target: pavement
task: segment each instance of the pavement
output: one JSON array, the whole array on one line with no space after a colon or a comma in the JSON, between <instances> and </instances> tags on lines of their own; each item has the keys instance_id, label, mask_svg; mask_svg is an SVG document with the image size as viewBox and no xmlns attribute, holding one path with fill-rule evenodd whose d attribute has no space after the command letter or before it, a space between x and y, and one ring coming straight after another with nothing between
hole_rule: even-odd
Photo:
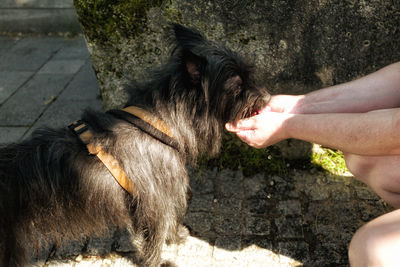
<instances>
[{"instance_id":1,"label":"pavement","mask_svg":"<svg viewBox=\"0 0 400 267\"><path fill-rule=\"evenodd\" d=\"M190 235L184 244L165 246L163 258L174 262L178 266L252 267L263 266L348 266L347 247L355 231L366 222L390 210L388 206L366 187L351 176L342 176L315 169L292 169L286 174L278 176L267 173L246 176L240 171L213 169L189 169L193 194L184 223L190 231ZM83 37L13 36L0 36L0 143L16 142L29 136L35 128L43 126L62 127L79 118L84 108L102 109L99 88L91 63L90 56ZM110 232L108 237L87 238L84 243L74 242L52 251L45 251L31 259L31 266L135 266L127 257L133 250L125 234Z\"/></svg>"}]
</instances>

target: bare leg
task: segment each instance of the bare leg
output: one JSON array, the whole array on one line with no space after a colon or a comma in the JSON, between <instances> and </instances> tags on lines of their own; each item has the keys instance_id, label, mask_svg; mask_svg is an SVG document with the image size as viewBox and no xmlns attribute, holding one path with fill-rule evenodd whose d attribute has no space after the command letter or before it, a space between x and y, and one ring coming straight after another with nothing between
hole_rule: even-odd
<instances>
[{"instance_id":1,"label":"bare leg","mask_svg":"<svg viewBox=\"0 0 400 267\"><path fill-rule=\"evenodd\" d=\"M400 156L382 156L378 157L370 156L362 156L351 154L345 154L346 163L350 171L356 178L369 186L384 200L389 204L396 208L400 208Z\"/></svg>"},{"instance_id":2,"label":"bare leg","mask_svg":"<svg viewBox=\"0 0 400 267\"><path fill-rule=\"evenodd\" d=\"M353 237L349 247L349 256L351 267L384 267L399 266L400 258L400 209L376 218L359 229ZM378 195L388 203L396 208L400 208L400 156L368 157L350 154L345 155L347 166L356 178L370 186Z\"/></svg>"},{"instance_id":3,"label":"bare leg","mask_svg":"<svg viewBox=\"0 0 400 267\"><path fill-rule=\"evenodd\" d=\"M358 230L353 237L349 247L349 253L350 265L353 267L395 267L399 266L400 260L400 210L395 210L395 211L388 213L377 218L366 224Z\"/></svg>"}]
</instances>

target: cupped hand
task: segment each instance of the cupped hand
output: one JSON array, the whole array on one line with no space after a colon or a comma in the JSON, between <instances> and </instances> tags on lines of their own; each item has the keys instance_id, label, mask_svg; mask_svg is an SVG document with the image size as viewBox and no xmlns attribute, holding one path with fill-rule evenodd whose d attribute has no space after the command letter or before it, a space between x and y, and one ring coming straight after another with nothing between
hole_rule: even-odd
<instances>
[{"instance_id":1,"label":"cupped hand","mask_svg":"<svg viewBox=\"0 0 400 267\"><path fill-rule=\"evenodd\" d=\"M304 96L302 95L273 95L267 105L267 107L270 111L274 112L287 113L299 113L298 110L298 105L300 101Z\"/></svg>"},{"instance_id":2,"label":"cupped hand","mask_svg":"<svg viewBox=\"0 0 400 267\"><path fill-rule=\"evenodd\" d=\"M270 111L270 107L267 107L261 110L259 114L246 119L241 120L235 125L231 123L227 123L225 127L228 131L233 132L244 142L248 143L247 144L256 148L263 148L269 146L278 142L285 139L289 138L288 134L284 126L286 121L293 115L286 113L274 112Z\"/></svg>"}]
</instances>

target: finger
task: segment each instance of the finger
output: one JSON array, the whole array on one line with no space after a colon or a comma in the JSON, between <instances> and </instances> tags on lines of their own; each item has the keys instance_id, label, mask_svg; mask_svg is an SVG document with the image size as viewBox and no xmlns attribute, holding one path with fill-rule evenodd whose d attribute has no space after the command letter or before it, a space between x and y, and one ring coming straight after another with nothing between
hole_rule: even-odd
<instances>
[{"instance_id":1,"label":"finger","mask_svg":"<svg viewBox=\"0 0 400 267\"><path fill-rule=\"evenodd\" d=\"M234 125L231 123L226 123L225 125L225 129L231 132L235 132L238 131L238 130L235 125Z\"/></svg>"},{"instance_id":2,"label":"finger","mask_svg":"<svg viewBox=\"0 0 400 267\"><path fill-rule=\"evenodd\" d=\"M253 130L257 128L257 121L256 117L258 116L256 116L246 119L239 120L237 124L235 129L236 129L240 131L246 131Z\"/></svg>"},{"instance_id":3,"label":"finger","mask_svg":"<svg viewBox=\"0 0 400 267\"><path fill-rule=\"evenodd\" d=\"M272 111L271 106L267 106L269 105L266 106L259 111L260 115L262 113L268 112L271 112Z\"/></svg>"},{"instance_id":4,"label":"finger","mask_svg":"<svg viewBox=\"0 0 400 267\"><path fill-rule=\"evenodd\" d=\"M243 131L252 130L242 126L240 121L236 125L231 123L226 123L225 125L225 129L231 132L237 133Z\"/></svg>"},{"instance_id":5,"label":"finger","mask_svg":"<svg viewBox=\"0 0 400 267\"><path fill-rule=\"evenodd\" d=\"M254 135L254 131L248 130L244 131L235 132L239 139L240 139L244 142L248 144L248 145L252 145L252 136Z\"/></svg>"}]
</instances>

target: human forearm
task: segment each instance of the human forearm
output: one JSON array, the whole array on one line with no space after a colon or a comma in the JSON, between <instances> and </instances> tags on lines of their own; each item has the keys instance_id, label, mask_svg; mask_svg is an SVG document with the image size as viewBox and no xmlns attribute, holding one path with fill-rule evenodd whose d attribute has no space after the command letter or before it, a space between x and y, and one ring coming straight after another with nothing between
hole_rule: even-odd
<instances>
[{"instance_id":1,"label":"human forearm","mask_svg":"<svg viewBox=\"0 0 400 267\"><path fill-rule=\"evenodd\" d=\"M400 62L388 66L362 78L349 82L337 85L309 93L303 96L297 96L292 100L293 106L289 112L296 113L312 114L315 113L348 113L367 112L372 110L394 108L400 106Z\"/></svg>"},{"instance_id":2,"label":"human forearm","mask_svg":"<svg viewBox=\"0 0 400 267\"><path fill-rule=\"evenodd\" d=\"M320 144L329 147L341 150L345 152L362 155L377 155L400 154L400 140L399 136L400 130L400 126L399 119L400 113L399 109L389 109L363 113L309 114L302 114L290 115L283 125L282 128L288 138L294 138Z\"/></svg>"}]
</instances>

